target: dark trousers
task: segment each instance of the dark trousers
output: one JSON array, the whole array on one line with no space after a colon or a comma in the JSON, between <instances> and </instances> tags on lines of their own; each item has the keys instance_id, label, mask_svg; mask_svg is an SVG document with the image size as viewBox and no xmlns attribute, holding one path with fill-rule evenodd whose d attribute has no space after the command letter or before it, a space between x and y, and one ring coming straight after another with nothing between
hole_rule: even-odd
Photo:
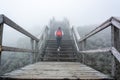
<instances>
[{"instance_id":1,"label":"dark trousers","mask_svg":"<svg viewBox=\"0 0 120 80\"><path fill-rule=\"evenodd\" d=\"M61 47L61 43L62 37L56 37L57 43L57 48Z\"/></svg>"}]
</instances>

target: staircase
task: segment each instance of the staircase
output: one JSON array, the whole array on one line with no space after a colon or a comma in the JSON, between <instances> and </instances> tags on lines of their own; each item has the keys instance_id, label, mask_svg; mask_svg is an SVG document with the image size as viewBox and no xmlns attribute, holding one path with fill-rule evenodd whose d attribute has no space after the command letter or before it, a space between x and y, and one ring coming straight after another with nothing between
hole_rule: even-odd
<instances>
[{"instance_id":1,"label":"staircase","mask_svg":"<svg viewBox=\"0 0 120 80\"><path fill-rule=\"evenodd\" d=\"M78 34L75 30L74 28L70 29L70 27L69 23L65 21L65 23L63 22L58 22L54 20L51 22L50 27L46 27L41 34L39 39L28 32L15 23L4 15L0 15L0 21L1 19L0 26L1 26L0 29L1 40L0 44L0 59L1 57L1 53L2 51L23 52L32 53L32 57L33 61L31 61L37 63L31 64L30 64L25 67L18 69L0 76L0 80L117 80L115 79L120 80L119 74L120 72L120 68L119 70L120 64L120 54L118 50L120 45L118 44L120 40L119 37L119 33L120 29L119 24L120 24L120 20L117 18L112 17L97 28L89 33L79 40ZM84 62L84 54L82 58L79 58L77 53L81 54L88 53L96 53L94 52L100 53L98 52L106 53L104 52L108 52L112 53L112 63L111 68L112 66L111 75L107 75L98 71L94 69L89 66L83 64ZM4 46L2 45L3 25L4 23L22 33L27 36L31 39L31 44L32 50L19 48L14 47ZM109 26L113 28L111 28L112 36L112 43L114 43L114 45L111 49L95 50L89 50L81 51L84 50L85 46L86 39L92 36L102 30L108 27ZM64 33L65 33L63 37L60 51L57 51L57 45L54 34L55 30L60 26L61 26ZM79 50L77 51L78 46L76 44L77 42L80 43L81 49L79 52ZM38 60L37 59L38 55L42 56L40 57L41 61L39 62L35 62ZM83 57L83 63L82 62L81 64L79 59L82 59ZM0 65L1 71L2 69ZM74 38L74 42L73 40Z\"/></svg>"},{"instance_id":2,"label":"staircase","mask_svg":"<svg viewBox=\"0 0 120 80\"><path fill-rule=\"evenodd\" d=\"M74 62L78 61L78 58L76 54L76 51L73 45L73 41L71 40L62 40L61 44L61 48L60 51L57 51L57 45L56 40L48 40L46 44L46 49L45 47L44 54L42 56L42 61L53 61L68 62Z\"/></svg>"}]
</instances>

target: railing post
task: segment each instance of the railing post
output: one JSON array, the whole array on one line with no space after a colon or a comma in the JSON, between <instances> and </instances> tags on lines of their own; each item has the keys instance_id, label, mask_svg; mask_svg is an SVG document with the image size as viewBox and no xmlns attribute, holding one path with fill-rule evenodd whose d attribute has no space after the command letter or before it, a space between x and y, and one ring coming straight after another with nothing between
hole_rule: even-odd
<instances>
[{"instance_id":1,"label":"railing post","mask_svg":"<svg viewBox=\"0 0 120 80\"><path fill-rule=\"evenodd\" d=\"M86 50L86 38L83 42L82 46L82 50Z\"/></svg>"},{"instance_id":2,"label":"railing post","mask_svg":"<svg viewBox=\"0 0 120 80\"><path fill-rule=\"evenodd\" d=\"M111 28L111 45L114 47L120 52L120 30L116 27L112 25ZM115 76L113 77L118 78L118 76L120 80L119 74L120 74L120 70L119 67L120 69L120 64L119 63L114 57L113 55L112 66L112 76Z\"/></svg>"},{"instance_id":3,"label":"railing post","mask_svg":"<svg viewBox=\"0 0 120 80\"><path fill-rule=\"evenodd\" d=\"M86 38L85 40L81 42L81 51L85 50L86 48ZM82 54L82 63L85 63L85 56L86 55Z\"/></svg>"},{"instance_id":4,"label":"railing post","mask_svg":"<svg viewBox=\"0 0 120 80\"><path fill-rule=\"evenodd\" d=\"M3 24L4 23L0 24L0 66L1 64L1 60L2 48L2 42L3 30Z\"/></svg>"},{"instance_id":5,"label":"railing post","mask_svg":"<svg viewBox=\"0 0 120 80\"><path fill-rule=\"evenodd\" d=\"M114 78L115 74L115 59L113 55L111 61L112 59L112 67L111 74Z\"/></svg>"},{"instance_id":6,"label":"railing post","mask_svg":"<svg viewBox=\"0 0 120 80\"><path fill-rule=\"evenodd\" d=\"M49 36L48 35L48 31L49 29L47 25L45 31L45 36L46 40L47 40Z\"/></svg>"},{"instance_id":7,"label":"railing post","mask_svg":"<svg viewBox=\"0 0 120 80\"><path fill-rule=\"evenodd\" d=\"M112 56L112 64L111 68L112 66L111 74L114 78L115 74L115 59L113 55ZM114 26L111 26L111 46L114 46Z\"/></svg>"},{"instance_id":8,"label":"railing post","mask_svg":"<svg viewBox=\"0 0 120 80\"><path fill-rule=\"evenodd\" d=\"M34 41L31 37L31 48L33 52L34 50ZM34 52L31 53L31 58L30 59L31 63L34 63Z\"/></svg>"},{"instance_id":9,"label":"railing post","mask_svg":"<svg viewBox=\"0 0 120 80\"><path fill-rule=\"evenodd\" d=\"M113 38L112 42L112 46L115 47L120 53L120 30L116 27L112 26L112 32L111 30L112 34L112 40Z\"/></svg>"},{"instance_id":10,"label":"railing post","mask_svg":"<svg viewBox=\"0 0 120 80\"><path fill-rule=\"evenodd\" d=\"M38 48L38 41L35 41L35 62L39 61L38 60L39 49Z\"/></svg>"}]
</instances>

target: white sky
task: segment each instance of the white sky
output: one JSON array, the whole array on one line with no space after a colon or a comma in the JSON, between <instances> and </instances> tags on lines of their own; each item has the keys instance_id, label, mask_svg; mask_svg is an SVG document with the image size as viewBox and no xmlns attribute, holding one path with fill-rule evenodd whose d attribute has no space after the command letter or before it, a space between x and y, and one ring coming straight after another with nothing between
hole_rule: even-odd
<instances>
[{"instance_id":1,"label":"white sky","mask_svg":"<svg viewBox=\"0 0 120 80\"><path fill-rule=\"evenodd\" d=\"M120 5L120 0L0 0L0 13L3 14L4 14L14 21L22 26L29 27L39 25L44 26L42 25L47 25L50 19L54 16L57 20L61 20L65 17L69 19L71 24L71 25L75 25L77 26L82 25L97 24L102 22L109 18L109 17L114 16L120 16L120 9L119 11Z\"/></svg>"},{"instance_id":2,"label":"white sky","mask_svg":"<svg viewBox=\"0 0 120 80\"><path fill-rule=\"evenodd\" d=\"M57 20L61 20L65 17L69 20L71 25L80 26L85 25L100 24L112 16L120 16L120 0L0 0L0 14L4 14L5 15L11 19L19 25L23 27L24 29L28 30L32 29L32 28L37 26L41 27L45 25L48 25L50 19L52 19L53 15Z\"/></svg>"}]
</instances>

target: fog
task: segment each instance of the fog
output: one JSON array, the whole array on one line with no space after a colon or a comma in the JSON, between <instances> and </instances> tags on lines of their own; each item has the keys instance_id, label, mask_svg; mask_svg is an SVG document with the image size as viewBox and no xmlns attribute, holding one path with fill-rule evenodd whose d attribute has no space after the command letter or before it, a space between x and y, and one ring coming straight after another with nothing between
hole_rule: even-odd
<instances>
[{"instance_id":1,"label":"fog","mask_svg":"<svg viewBox=\"0 0 120 80\"><path fill-rule=\"evenodd\" d=\"M54 18L56 20L54 26L58 25L59 21L65 20L63 19L69 20L70 26L72 26L76 27L78 31L81 36L84 35L94 28L91 25L95 25L94 27L99 25L112 16L116 16L120 17L120 9L119 11L120 5L120 0L0 0L0 14L3 14L9 18L17 24L32 34L37 37L44 30L42 30L47 24L49 27L49 21ZM3 50L1 57L2 58L1 62L0 71L0 75L4 75L3 74L14 70L29 64L31 64L33 58L31 57L35 57L33 53L13 52L4 52ZM30 39L26 36L6 25L4 25L3 38L3 46L7 46L14 47L31 49ZM90 66L94 67L96 69L100 70L105 73L110 73L112 66L111 68L112 59L111 54L109 55L105 53L101 54L90 54L89 53L90 57L84 56L86 59L85 63ZM86 50L103 48L110 47L111 45L111 40L110 29L112 28L106 28L108 29L104 30L91 38L88 39L87 42ZM36 57L42 60L42 56L44 58L44 53L48 50L43 46L43 44L41 49L39 49L39 53ZM67 48L63 51L61 52L66 52L70 49L68 46L68 50ZM81 56L79 59L83 59L82 58L81 54L79 55L77 53L77 56ZM55 49L52 49L50 46L51 49L47 51L51 51L50 52ZM65 36L67 33L64 30ZM73 41L70 45L75 43ZM51 31L53 34L54 35L54 31ZM73 47L71 45L70 47L74 48L74 44ZM73 57L69 55L68 57ZM49 57L50 56L45 56L45 57ZM64 38L70 39L66 37ZM73 51L69 51L70 53ZM60 27L62 23L61 22ZM63 58L62 55L61 58ZM77 51L73 52L74 53Z\"/></svg>"},{"instance_id":2,"label":"fog","mask_svg":"<svg viewBox=\"0 0 120 80\"><path fill-rule=\"evenodd\" d=\"M53 18L53 17L57 20L62 20L65 18L66 18L70 21L70 25L79 26L95 24L100 24L112 16L120 16L120 9L119 11L120 5L120 0L0 0L0 14L4 14L5 15L11 19L19 25L31 33L32 33L35 35L36 35L35 30L39 30L46 25L50 24L49 23L49 20ZM5 25L4 31L4 35L3 44L6 44L9 40L10 42L8 43L12 44L12 42L16 42L19 37L17 36L24 37L23 35L19 33Z\"/></svg>"}]
</instances>

